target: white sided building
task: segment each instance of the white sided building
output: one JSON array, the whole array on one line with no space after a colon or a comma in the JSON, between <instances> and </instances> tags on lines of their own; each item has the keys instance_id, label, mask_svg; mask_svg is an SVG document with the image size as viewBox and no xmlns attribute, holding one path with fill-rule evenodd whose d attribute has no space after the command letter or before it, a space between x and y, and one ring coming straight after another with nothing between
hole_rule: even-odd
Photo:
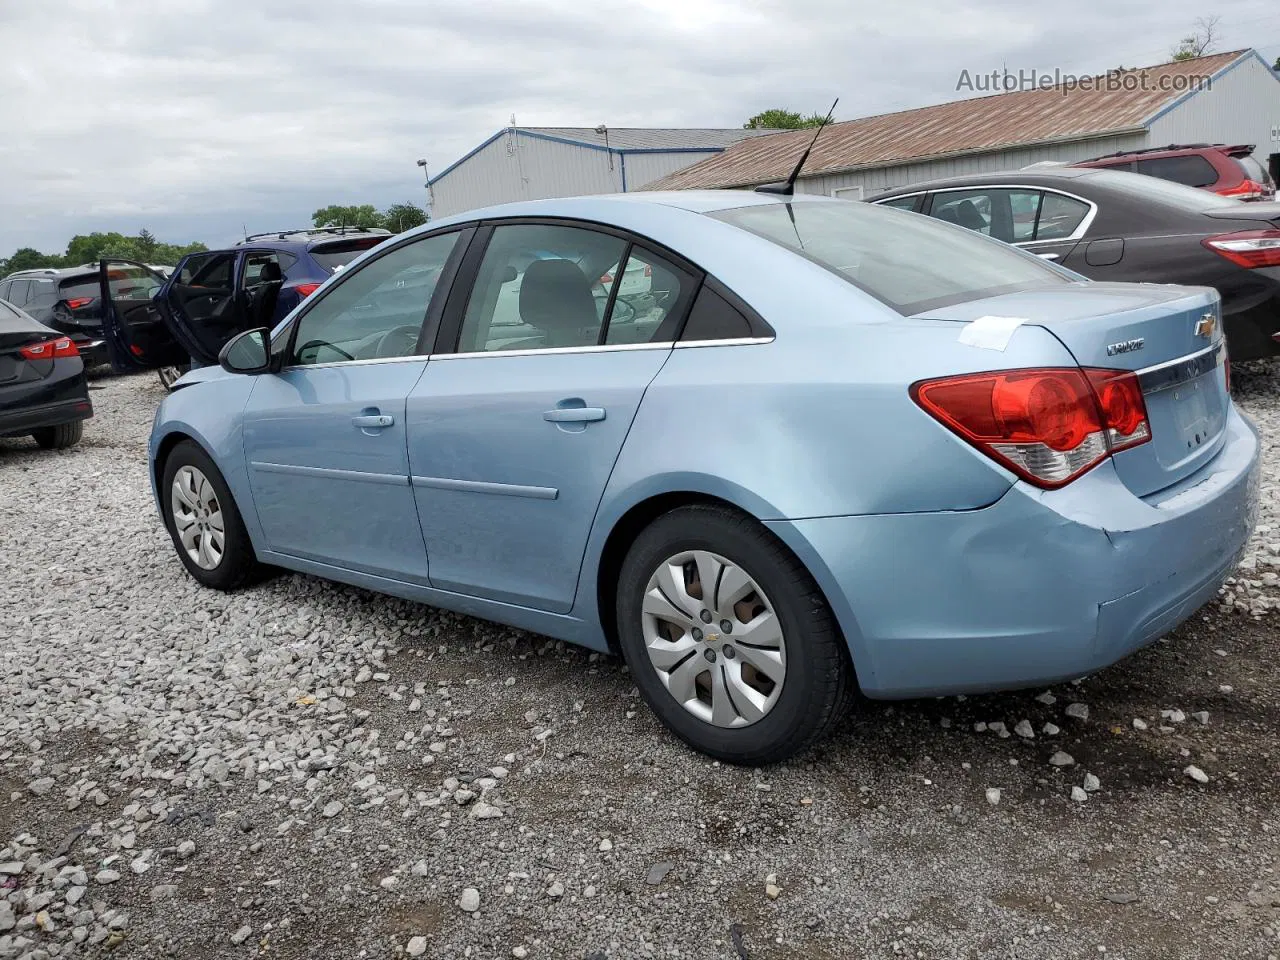
<instances>
[{"instance_id":1,"label":"white sided building","mask_svg":"<svg viewBox=\"0 0 1280 960\"><path fill-rule=\"evenodd\" d=\"M709 157L742 140L777 131L740 129L513 127L504 128L429 180L430 215L437 218L497 203L553 197L631 192Z\"/></svg>"}]
</instances>

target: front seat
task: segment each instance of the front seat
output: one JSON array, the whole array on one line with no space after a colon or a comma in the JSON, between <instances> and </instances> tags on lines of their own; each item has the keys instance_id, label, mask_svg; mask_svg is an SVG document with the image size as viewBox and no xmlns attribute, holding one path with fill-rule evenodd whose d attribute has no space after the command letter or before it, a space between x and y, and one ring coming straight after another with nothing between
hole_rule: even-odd
<instances>
[{"instance_id":1,"label":"front seat","mask_svg":"<svg viewBox=\"0 0 1280 960\"><path fill-rule=\"evenodd\" d=\"M960 225L975 231L981 231L987 228L988 224L974 203L967 199L960 202L956 207L957 221Z\"/></svg>"},{"instance_id":2,"label":"front seat","mask_svg":"<svg viewBox=\"0 0 1280 960\"><path fill-rule=\"evenodd\" d=\"M264 263L257 283L253 289L253 298L248 313L249 329L273 326L272 320L274 315L280 290L283 284L283 275L278 262L273 259Z\"/></svg>"},{"instance_id":3,"label":"front seat","mask_svg":"<svg viewBox=\"0 0 1280 960\"><path fill-rule=\"evenodd\" d=\"M534 260L525 270L519 293L519 312L523 322L536 328L543 333L543 345L549 347L592 345L596 340L588 331L599 329L599 321L590 283L580 268L571 261L562 259Z\"/></svg>"}]
</instances>

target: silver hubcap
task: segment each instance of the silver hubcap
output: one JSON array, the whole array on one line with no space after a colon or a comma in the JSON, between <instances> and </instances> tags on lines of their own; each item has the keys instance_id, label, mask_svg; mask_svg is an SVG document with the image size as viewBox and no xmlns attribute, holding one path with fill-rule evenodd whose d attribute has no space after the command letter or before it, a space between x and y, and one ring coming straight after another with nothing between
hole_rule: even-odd
<instances>
[{"instance_id":1,"label":"silver hubcap","mask_svg":"<svg viewBox=\"0 0 1280 960\"><path fill-rule=\"evenodd\" d=\"M175 473L171 493L171 512L180 541L188 557L201 569L212 570L219 565L224 554L225 534L223 516L215 491L205 475L197 467L184 465Z\"/></svg>"},{"instance_id":2,"label":"silver hubcap","mask_svg":"<svg viewBox=\"0 0 1280 960\"><path fill-rule=\"evenodd\" d=\"M697 550L679 553L663 562L648 580L643 605L643 634L649 659L667 690L689 713L718 727L743 727L761 720L775 706L785 680L786 654L781 625L768 598L744 570L727 559L707 551Z\"/></svg>"}]
</instances>

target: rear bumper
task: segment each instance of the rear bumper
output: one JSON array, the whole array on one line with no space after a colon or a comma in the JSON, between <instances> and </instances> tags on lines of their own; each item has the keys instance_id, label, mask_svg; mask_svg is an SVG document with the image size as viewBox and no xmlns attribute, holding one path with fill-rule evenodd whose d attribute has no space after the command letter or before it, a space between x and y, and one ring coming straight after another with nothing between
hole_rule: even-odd
<instances>
[{"instance_id":1,"label":"rear bumper","mask_svg":"<svg viewBox=\"0 0 1280 960\"><path fill-rule=\"evenodd\" d=\"M1086 674L1108 665L1168 632L1211 599L1236 563L1253 527L1258 498L1259 442L1253 427L1232 409L1223 448L1211 463L1173 487L1144 500L1131 494L1107 462L1061 491L1043 491L1018 482L995 505L972 511L773 521L768 524L804 561L824 589L843 628L865 693L884 698L976 692L1049 683Z\"/></svg>"},{"instance_id":2,"label":"rear bumper","mask_svg":"<svg viewBox=\"0 0 1280 960\"><path fill-rule=\"evenodd\" d=\"M35 429L59 425L70 422L91 418L93 414L91 402L87 398L67 400L33 406L18 410L0 411L0 436L22 436Z\"/></svg>"},{"instance_id":3,"label":"rear bumper","mask_svg":"<svg viewBox=\"0 0 1280 960\"><path fill-rule=\"evenodd\" d=\"M105 341L100 338L96 338L71 336L75 344L86 368L90 368L109 363L109 358Z\"/></svg>"}]
</instances>

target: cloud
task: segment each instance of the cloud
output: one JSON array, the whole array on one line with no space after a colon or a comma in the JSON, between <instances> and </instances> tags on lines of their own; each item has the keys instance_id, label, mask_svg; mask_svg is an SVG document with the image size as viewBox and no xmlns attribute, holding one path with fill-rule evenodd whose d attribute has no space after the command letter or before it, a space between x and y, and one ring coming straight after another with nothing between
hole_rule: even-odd
<instances>
[{"instance_id":1,"label":"cloud","mask_svg":"<svg viewBox=\"0 0 1280 960\"><path fill-rule=\"evenodd\" d=\"M953 99L959 71L1030 67L1088 72L1158 61L1204 10L1189 0L1085 0L1067 7L995 0L968 9L942 0L912 0L862 10L844 0L283 0L267 3L221 0L44 0L0 5L0 82L6 130L0 153L0 255L22 245L59 250L74 232L150 229L168 240L226 243L241 231L305 224L312 209L331 203L422 201L420 156L437 172L515 117L529 125L735 126L767 106L819 111L840 94L840 119ZM1237 0L1222 23L1222 48L1280 42L1280 19L1271 0Z\"/></svg>"}]
</instances>

